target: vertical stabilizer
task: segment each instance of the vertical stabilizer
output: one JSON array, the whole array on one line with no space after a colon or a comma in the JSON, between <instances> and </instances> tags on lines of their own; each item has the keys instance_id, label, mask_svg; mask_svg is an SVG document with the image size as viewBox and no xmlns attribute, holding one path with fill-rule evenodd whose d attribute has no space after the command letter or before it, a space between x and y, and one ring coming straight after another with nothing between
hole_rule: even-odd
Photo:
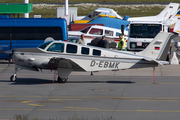
<instances>
[{"instance_id":1,"label":"vertical stabilizer","mask_svg":"<svg viewBox=\"0 0 180 120\"><path fill-rule=\"evenodd\" d=\"M141 56L147 57L158 60L166 61L167 56L171 41L171 40L174 36L173 35L175 34L164 32L160 32L151 42L144 50L136 54L141 55L143 55Z\"/></svg>"},{"instance_id":2,"label":"vertical stabilizer","mask_svg":"<svg viewBox=\"0 0 180 120\"><path fill-rule=\"evenodd\" d=\"M180 8L175 15L176 17L180 17Z\"/></svg>"},{"instance_id":3,"label":"vertical stabilizer","mask_svg":"<svg viewBox=\"0 0 180 120\"><path fill-rule=\"evenodd\" d=\"M179 7L179 3L171 3L165 8L164 9L161 13L160 13L157 15L158 19L162 21L166 20L172 17L177 11Z\"/></svg>"},{"instance_id":4,"label":"vertical stabilizer","mask_svg":"<svg viewBox=\"0 0 180 120\"><path fill-rule=\"evenodd\" d=\"M170 19L176 15L178 15L178 13L177 12L179 7L179 3L168 3L170 4L166 6L158 15L152 16L138 17L130 18L127 20L132 21L166 21Z\"/></svg>"},{"instance_id":5,"label":"vertical stabilizer","mask_svg":"<svg viewBox=\"0 0 180 120\"><path fill-rule=\"evenodd\" d=\"M180 19L179 17L175 25L173 32L180 34Z\"/></svg>"}]
</instances>

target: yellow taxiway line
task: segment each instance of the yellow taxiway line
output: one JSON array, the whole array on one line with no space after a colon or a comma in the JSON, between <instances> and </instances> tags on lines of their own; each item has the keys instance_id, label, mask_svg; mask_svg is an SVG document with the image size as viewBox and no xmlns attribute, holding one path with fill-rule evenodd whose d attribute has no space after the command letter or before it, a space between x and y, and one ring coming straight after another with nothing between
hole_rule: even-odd
<instances>
[{"instance_id":1,"label":"yellow taxiway line","mask_svg":"<svg viewBox=\"0 0 180 120\"><path fill-rule=\"evenodd\" d=\"M94 108L90 108L74 107L67 107L64 109L36 109L39 111L90 111L103 112L101 111L106 112L155 112L170 113L180 113L180 110L114 110L104 109ZM7 109L0 108L0 111L30 111L34 109L15 109L11 108ZM71 109L66 109L69 108Z\"/></svg>"}]
</instances>

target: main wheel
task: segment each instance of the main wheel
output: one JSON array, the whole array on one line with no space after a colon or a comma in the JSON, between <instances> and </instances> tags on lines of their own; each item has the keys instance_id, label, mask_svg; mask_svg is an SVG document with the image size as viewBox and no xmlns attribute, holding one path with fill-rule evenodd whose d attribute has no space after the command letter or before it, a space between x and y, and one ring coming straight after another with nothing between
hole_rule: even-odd
<instances>
[{"instance_id":1,"label":"main wheel","mask_svg":"<svg viewBox=\"0 0 180 120\"><path fill-rule=\"evenodd\" d=\"M17 81L17 77L14 75L13 74L10 78L10 79L12 82L16 82Z\"/></svg>"},{"instance_id":2,"label":"main wheel","mask_svg":"<svg viewBox=\"0 0 180 120\"><path fill-rule=\"evenodd\" d=\"M60 78L58 75L58 82L61 83L65 83L67 80L67 78Z\"/></svg>"}]
</instances>

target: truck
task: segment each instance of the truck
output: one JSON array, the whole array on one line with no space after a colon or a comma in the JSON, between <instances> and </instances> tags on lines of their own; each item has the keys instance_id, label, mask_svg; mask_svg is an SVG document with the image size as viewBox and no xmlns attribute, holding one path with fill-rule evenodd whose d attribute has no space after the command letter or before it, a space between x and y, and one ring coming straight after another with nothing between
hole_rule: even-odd
<instances>
[{"instance_id":1,"label":"truck","mask_svg":"<svg viewBox=\"0 0 180 120\"><path fill-rule=\"evenodd\" d=\"M161 31L168 32L168 26L166 25L161 21L131 21L131 23L129 25L128 35L127 48L128 51L140 51L146 48L156 35Z\"/></svg>"}]
</instances>

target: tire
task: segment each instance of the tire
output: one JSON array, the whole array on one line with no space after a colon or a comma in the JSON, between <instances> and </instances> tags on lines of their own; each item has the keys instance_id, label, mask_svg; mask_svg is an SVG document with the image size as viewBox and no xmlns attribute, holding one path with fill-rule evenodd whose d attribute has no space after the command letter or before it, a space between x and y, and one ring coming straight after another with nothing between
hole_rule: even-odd
<instances>
[{"instance_id":1,"label":"tire","mask_svg":"<svg viewBox=\"0 0 180 120\"><path fill-rule=\"evenodd\" d=\"M17 77L15 75L15 78L13 74L10 78L10 81L15 82L17 81Z\"/></svg>"},{"instance_id":2,"label":"tire","mask_svg":"<svg viewBox=\"0 0 180 120\"><path fill-rule=\"evenodd\" d=\"M67 78L60 78L58 75L58 82L61 83L65 83L67 80Z\"/></svg>"}]
</instances>

